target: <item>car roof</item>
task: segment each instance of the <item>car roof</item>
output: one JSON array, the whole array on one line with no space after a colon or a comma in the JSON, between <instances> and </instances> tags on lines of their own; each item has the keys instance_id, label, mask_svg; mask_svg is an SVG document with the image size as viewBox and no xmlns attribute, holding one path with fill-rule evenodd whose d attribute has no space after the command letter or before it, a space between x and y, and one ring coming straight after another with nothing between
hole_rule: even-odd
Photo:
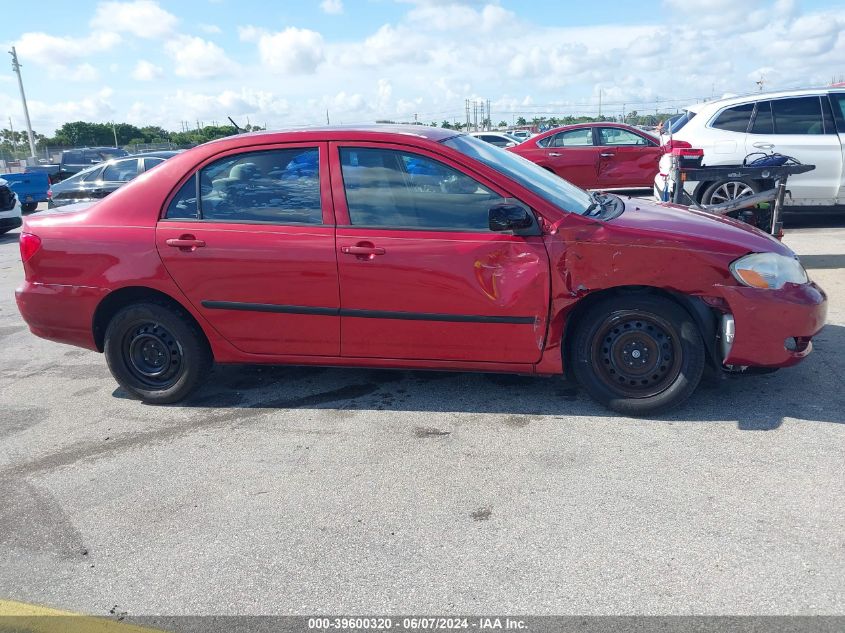
<instances>
[{"instance_id":1,"label":"car roof","mask_svg":"<svg viewBox=\"0 0 845 633\"><path fill-rule=\"evenodd\" d=\"M342 125L290 128L271 131L250 132L227 137L209 142L216 143L230 141L234 138L243 139L255 139L255 145L263 141L284 140L291 136L300 137L304 140L339 140L358 139L363 140L369 138L375 140L382 135L409 135L437 142L456 136L461 132L449 129L407 124L375 124L371 125Z\"/></svg>"},{"instance_id":2,"label":"car roof","mask_svg":"<svg viewBox=\"0 0 845 633\"><path fill-rule=\"evenodd\" d=\"M169 158L174 156L184 151L185 150L162 150L158 151L141 152L124 158L134 158Z\"/></svg>"},{"instance_id":3,"label":"car roof","mask_svg":"<svg viewBox=\"0 0 845 633\"><path fill-rule=\"evenodd\" d=\"M815 88L762 92L754 92L741 95L734 95L715 100L692 104L683 109L697 113L707 110L716 110L727 106L738 105L759 100L806 96L814 96L831 93L845 94L845 89L839 88L823 87Z\"/></svg>"}]
</instances>

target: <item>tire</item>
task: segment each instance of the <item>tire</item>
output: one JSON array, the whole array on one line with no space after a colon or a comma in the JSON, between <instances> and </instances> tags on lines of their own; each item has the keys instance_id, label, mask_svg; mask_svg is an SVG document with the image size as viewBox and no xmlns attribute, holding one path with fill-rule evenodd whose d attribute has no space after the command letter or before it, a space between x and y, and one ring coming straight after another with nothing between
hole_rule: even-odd
<instances>
[{"instance_id":1,"label":"tire","mask_svg":"<svg viewBox=\"0 0 845 633\"><path fill-rule=\"evenodd\" d=\"M31 213L37 210L38 203L36 202L21 203L21 209L22 213Z\"/></svg>"},{"instance_id":2,"label":"tire","mask_svg":"<svg viewBox=\"0 0 845 633\"><path fill-rule=\"evenodd\" d=\"M148 404L169 404L182 400L197 388L209 372L213 359L205 336L182 310L163 303L145 302L128 305L117 312L108 324L105 334L104 351L109 369L118 383L129 392Z\"/></svg>"},{"instance_id":3,"label":"tire","mask_svg":"<svg viewBox=\"0 0 845 633\"><path fill-rule=\"evenodd\" d=\"M742 197L752 195L759 193L761 189L759 183L752 180L742 179L732 179L719 181L712 183L704 190L701 200L701 204L706 205L722 203Z\"/></svg>"},{"instance_id":4,"label":"tire","mask_svg":"<svg viewBox=\"0 0 845 633\"><path fill-rule=\"evenodd\" d=\"M681 306L666 298L646 295L629 295L606 299L589 308L576 323L572 349L574 361L573 371L577 380L594 399L613 410L626 415L642 415L658 413L680 405L693 393L701 380L707 355L700 332L693 319Z\"/></svg>"}]
</instances>

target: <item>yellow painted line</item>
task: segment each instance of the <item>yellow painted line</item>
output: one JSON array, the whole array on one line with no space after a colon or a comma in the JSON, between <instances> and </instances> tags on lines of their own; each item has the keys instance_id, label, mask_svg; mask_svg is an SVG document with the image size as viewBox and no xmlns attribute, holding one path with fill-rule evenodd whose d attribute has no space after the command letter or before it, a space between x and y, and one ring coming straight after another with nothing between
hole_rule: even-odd
<instances>
[{"instance_id":1,"label":"yellow painted line","mask_svg":"<svg viewBox=\"0 0 845 633\"><path fill-rule=\"evenodd\" d=\"M99 617L83 615L36 605L0 599L0 632L11 631L18 633L164 633L163 631Z\"/></svg>"}]
</instances>

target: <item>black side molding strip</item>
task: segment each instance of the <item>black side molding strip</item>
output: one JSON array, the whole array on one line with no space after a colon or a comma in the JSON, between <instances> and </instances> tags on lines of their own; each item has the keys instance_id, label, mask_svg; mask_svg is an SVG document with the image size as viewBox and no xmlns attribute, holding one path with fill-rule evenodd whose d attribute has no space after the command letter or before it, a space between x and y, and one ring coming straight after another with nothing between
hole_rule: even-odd
<instances>
[{"instance_id":1,"label":"black side molding strip","mask_svg":"<svg viewBox=\"0 0 845 633\"><path fill-rule=\"evenodd\" d=\"M297 314L321 315L338 316L338 308L332 308L270 304L204 300L200 303L204 308L215 309L245 311Z\"/></svg>"},{"instance_id":2,"label":"black side molding strip","mask_svg":"<svg viewBox=\"0 0 845 633\"><path fill-rule=\"evenodd\" d=\"M402 320L411 320L445 322L492 323L509 324L535 324L535 317L521 317L425 313L332 308L271 304L202 300L202 306L209 309L214 309L314 315L335 316L358 318L372 318Z\"/></svg>"}]
</instances>

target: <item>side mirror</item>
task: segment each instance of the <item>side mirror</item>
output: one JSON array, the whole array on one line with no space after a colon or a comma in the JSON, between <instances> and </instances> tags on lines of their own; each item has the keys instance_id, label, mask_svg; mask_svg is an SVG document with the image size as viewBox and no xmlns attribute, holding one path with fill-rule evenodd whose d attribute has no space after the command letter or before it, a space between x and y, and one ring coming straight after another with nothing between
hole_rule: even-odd
<instances>
[{"instance_id":1,"label":"side mirror","mask_svg":"<svg viewBox=\"0 0 845 633\"><path fill-rule=\"evenodd\" d=\"M489 227L491 231L506 231L526 229L531 228L534 224L534 220L530 212L522 206L514 204L502 203L494 206L489 209Z\"/></svg>"}]
</instances>

